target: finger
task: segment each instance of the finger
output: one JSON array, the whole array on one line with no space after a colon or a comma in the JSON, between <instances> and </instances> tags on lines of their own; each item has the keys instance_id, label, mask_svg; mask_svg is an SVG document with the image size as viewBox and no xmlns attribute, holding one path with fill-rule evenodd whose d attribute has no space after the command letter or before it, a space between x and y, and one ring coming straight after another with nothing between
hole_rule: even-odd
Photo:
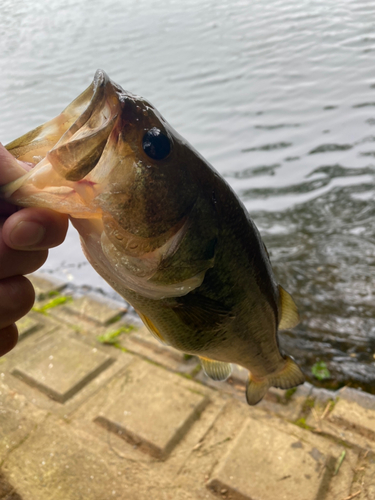
<instances>
[{"instance_id":1,"label":"finger","mask_svg":"<svg viewBox=\"0 0 375 500\"><path fill-rule=\"evenodd\" d=\"M10 249L0 237L0 280L5 278L32 273L41 267L46 261L48 254L48 250L44 250L30 251L25 254L25 251Z\"/></svg>"},{"instance_id":2,"label":"finger","mask_svg":"<svg viewBox=\"0 0 375 500\"><path fill-rule=\"evenodd\" d=\"M30 168L28 165L15 159L5 148L0 142L0 185L5 184L25 174ZM17 211L17 207L3 200L0 200L0 215L9 215Z\"/></svg>"},{"instance_id":3,"label":"finger","mask_svg":"<svg viewBox=\"0 0 375 500\"><path fill-rule=\"evenodd\" d=\"M11 215L5 222L3 228L3 239L6 244L13 249L34 251L32 250L43 250L57 246L63 242L65 238L68 226L68 219L67 215L58 213L46 208L26 208Z\"/></svg>"},{"instance_id":4,"label":"finger","mask_svg":"<svg viewBox=\"0 0 375 500\"><path fill-rule=\"evenodd\" d=\"M11 350L17 344L18 338L18 331L16 326L14 323L0 330L0 356L2 356Z\"/></svg>"},{"instance_id":5,"label":"finger","mask_svg":"<svg viewBox=\"0 0 375 500\"><path fill-rule=\"evenodd\" d=\"M25 168L23 168L22 163L15 159L6 149L1 143L0 145L0 185L8 183L25 174Z\"/></svg>"},{"instance_id":6,"label":"finger","mask_svg":"<svg viewBox=\"0 0 375 500\"><path fill-rule=\"evenodd\" d=\"M35 298L35 292L29 280L22 276L16 276L0 280L0 330L11 325L26 314L32 308Z\"/></svg>"}]
</instances>

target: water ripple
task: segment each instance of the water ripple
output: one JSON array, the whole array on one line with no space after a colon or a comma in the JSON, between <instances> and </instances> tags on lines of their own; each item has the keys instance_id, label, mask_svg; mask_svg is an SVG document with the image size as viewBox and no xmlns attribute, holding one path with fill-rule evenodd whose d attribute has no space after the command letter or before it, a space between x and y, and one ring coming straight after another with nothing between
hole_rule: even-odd
<instances>
[{"instance_id":1,"label":"water ripple","mask_svg":"<svg viewBox=\"0 0 375 500\"><path fill-rule=\"evenodd\" d=\"M324 144L315 148L309 152L310 155L313 154L330 152L335 151L344 151L352 148L354 146L347 144Z\"/></svg>"},{"instance_id":2,"label":"water ripple","mask_svg":"<svg viewBox=\"0 0 375 500\"><path fill-rule=\"evenodd\" d=\"M286 142L278 142L280 143L276 143L266 144L261 146L249 148L245 148L241 150L242 153L246 152L261 151L269 151L277 149L281 149L286 148L292 146L292 143Z\"/></svg>"}]
</instances>

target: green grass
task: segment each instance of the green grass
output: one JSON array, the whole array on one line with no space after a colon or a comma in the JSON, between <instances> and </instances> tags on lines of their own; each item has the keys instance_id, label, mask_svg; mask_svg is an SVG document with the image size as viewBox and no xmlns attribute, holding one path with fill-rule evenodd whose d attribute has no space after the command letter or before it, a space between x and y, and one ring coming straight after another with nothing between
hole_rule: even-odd
<instances>
[{"instance_id":1,"label":"green grass","mask_svg":"<svg viewBox=\"0 0 375 500\"><path fill-rule=\"evenodd\" d=\"M314 398L308 397L304 402L302 407L302 411L306 412L306 411L311 409L314 408L315 404L315 400Z\"/></svg>"},{"instance_id":2,"label":"green grass","mask_svg":"<svg viewBox=\"0 0 375 500\"><path fill-rule=\"evenodd\" d=\"M49 301L41 307L35 306L32 309L33 311L41 313L44 313L50 309L73 301L73 298L70 296L57 296Z\"/></svg>"},{"instance_id":3,"label":"green grass","mask_svg":"<svg viewBox=\"0 0 375 500\"><path fill-rule=\"evenodd\" d=\"M193 378L200 372L202 368L200 364L199 362L191 372L191 377Z\"/></svg>"},{"instance_id":4,"label":"green grass","mask_svg":"<svg viewBox=\"0 0 375 500\"><path fill-rule=\"evenodd\" d=\"M288 400L293 396L297 389L297 387L292 387L294 388L291 388L285 391L285 399Z\"/></svg>"},{"instance_id":5,"label":"green grass","mask_svg":"<svg viewBox=\"0 0 375 500\"><path fill-rule=\"evenodd\" d=\"M325 362L323 361L318 361L312 366L311 371L313 375L317 380L322 381L331 378L331 375Z\"/></svg>"},{"instance_id":6,"label":"green grass","mask_svg":"<svg viewBox=\"0 0 375 500\"><path fill-rule=\"evenodd\" d=\"M115 344L117 343L117 339L121 334L125 333L129 333L135 329L136 328L132 325L126 325L128 326L123 326L115 330L107 332L102 335L98 336L97 339L100 342L104 344Z\"/></svg>"},{"instance_id":7,"label":"green grass","mask_svg":"<svg viewBox=\"0 0 375 500\"><path fill-rule=\"evenodd\" d=\"M338 459L336 467L334 473L334 475L337 475L342 464L345 458L346 454L346 450L343 450L339 458Z\"/></svg>"},{"instance_id":8,"label":"green grass","mask_svg":"<svg viewBox=\"0 0 375 500\"><path fill-rule=\"evenodd\" d=\"M304 429L309 430L313 430L313 427L309 426L306 422L306 419L303 417L298 419L293 423L298 426Z\"/></svg>"}]
</instances>

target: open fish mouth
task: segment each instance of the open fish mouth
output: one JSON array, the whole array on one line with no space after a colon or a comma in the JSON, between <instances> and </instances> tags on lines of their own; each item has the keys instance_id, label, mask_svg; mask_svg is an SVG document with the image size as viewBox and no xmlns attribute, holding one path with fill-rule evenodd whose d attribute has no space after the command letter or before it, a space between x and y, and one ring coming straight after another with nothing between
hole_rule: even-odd
<instances>
[{"instance_id":1,"label":"open fish mouth","mask_svg":"<svg viewBox=\"0 0 375 500\"><path fill-rule=\"evenodd\" d=\"M95 168L106 157L113 155L120 127L116 127L120 119L125 95L128 95L121 88L111 81L104 71L98 70L91 85L80 95L58 116L10 143L6 147L17 159L34 164L36 166L26 174L5 186L0 187L1 196L21 206L44 206L76 217L97 218L101 216L102 209L91 201L102 192L103 186L103 175L94 175Z\"/></svg>"}]
</instances>

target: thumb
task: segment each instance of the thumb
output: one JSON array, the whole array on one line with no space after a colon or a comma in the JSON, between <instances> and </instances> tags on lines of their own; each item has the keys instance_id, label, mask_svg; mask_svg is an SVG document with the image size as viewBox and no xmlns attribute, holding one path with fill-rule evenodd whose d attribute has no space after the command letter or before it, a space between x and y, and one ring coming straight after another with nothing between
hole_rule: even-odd
<instances>
[{"instance_id":1,"label":"thumb","mask_svg":"<svg viewBox=\"0 0 375 500\"><path fill-rule=\"evenodd\" d=\"M0 142L0 185L6 184L25 174L27 170L21 166L21 162L20 162L9 153L4 146Z\"/></svg>"}]
</instances>

